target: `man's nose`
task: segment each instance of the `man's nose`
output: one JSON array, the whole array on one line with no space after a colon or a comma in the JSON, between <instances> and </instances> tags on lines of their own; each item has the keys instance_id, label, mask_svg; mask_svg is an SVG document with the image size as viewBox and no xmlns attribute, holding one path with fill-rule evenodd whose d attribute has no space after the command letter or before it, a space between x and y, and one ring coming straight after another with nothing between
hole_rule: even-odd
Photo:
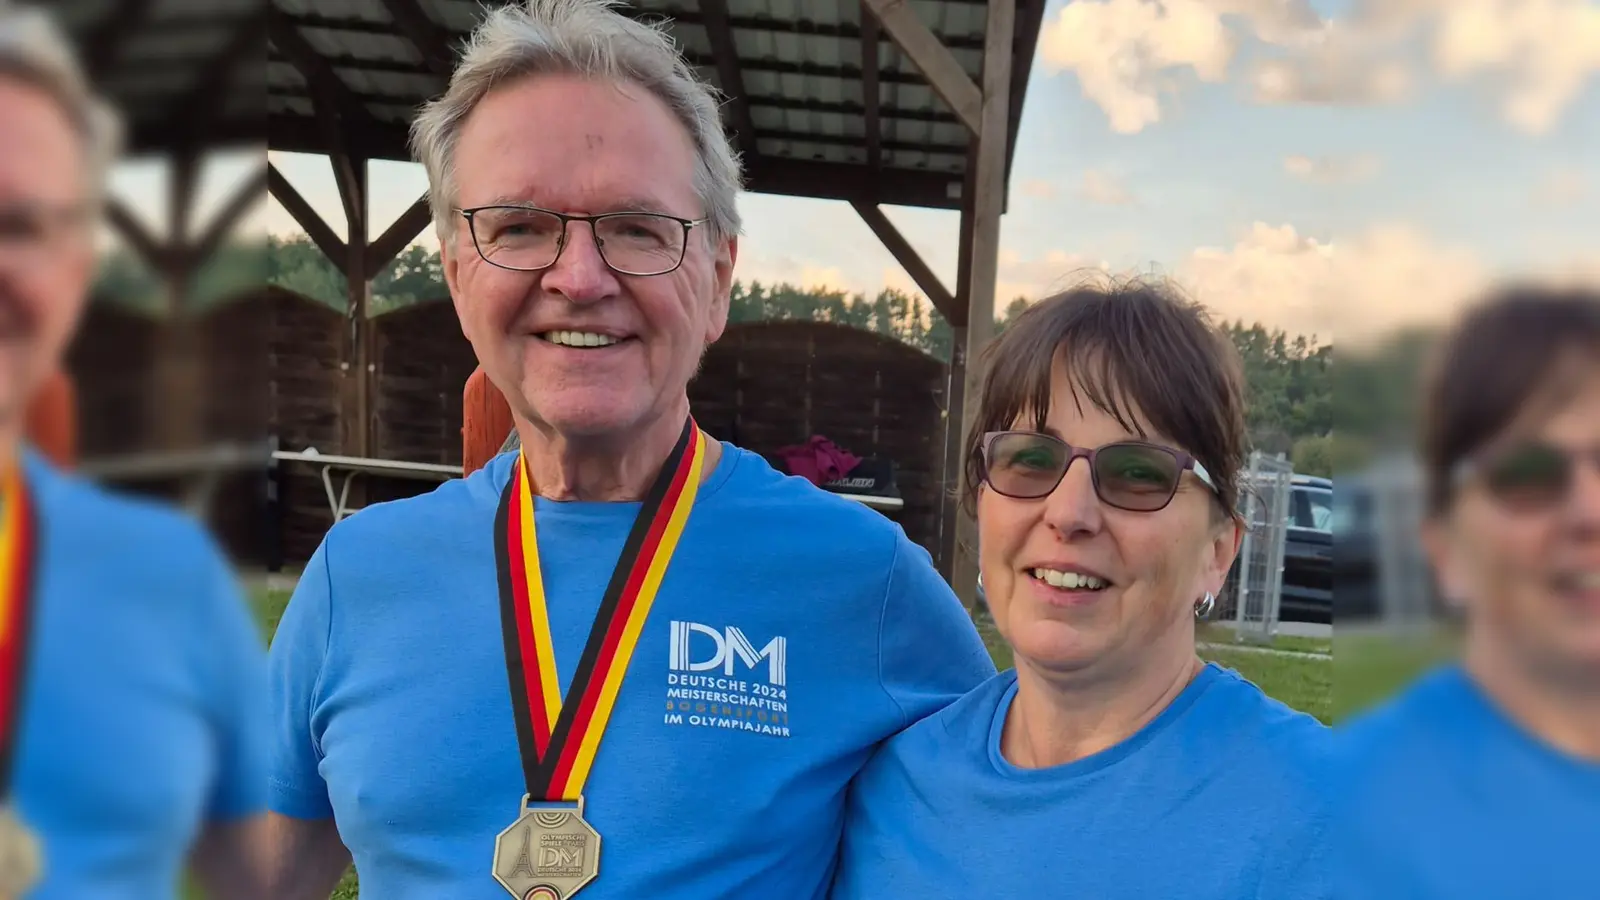
<instances>
[{"instance_id":1,"label":"man's nose","mask_svg":"<svg viewBox=\"0 0 1600 900\"><path fill-rule=\"evenodd\" d=\"M617 288L616 276L605 263L593 231L588 223L575 221L567 223L563 245L555 263L545 270L542 277L542 286L548 291L561 294L574 302L592 301L613 294Z\"/></svg>"}]
</instances>

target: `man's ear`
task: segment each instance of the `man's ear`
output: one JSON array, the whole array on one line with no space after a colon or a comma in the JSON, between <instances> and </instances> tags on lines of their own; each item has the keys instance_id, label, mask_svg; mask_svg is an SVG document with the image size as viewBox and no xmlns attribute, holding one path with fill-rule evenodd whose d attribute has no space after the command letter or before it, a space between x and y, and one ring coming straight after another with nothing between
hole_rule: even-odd
<instances>
[{"instance_id":1,"label":"man's ear","mask_svg":"<svg viewBox=\"0 0 1600 900\"><path fill-rule=\"evenodd\" d=\"M736 235L725 240L717 247L714 262L714 281L711 307L709 311L705 341L708 345L719 339L725 330L730 312L732 283L738 252L738 239Z\"/></svg>"}]
</instances>

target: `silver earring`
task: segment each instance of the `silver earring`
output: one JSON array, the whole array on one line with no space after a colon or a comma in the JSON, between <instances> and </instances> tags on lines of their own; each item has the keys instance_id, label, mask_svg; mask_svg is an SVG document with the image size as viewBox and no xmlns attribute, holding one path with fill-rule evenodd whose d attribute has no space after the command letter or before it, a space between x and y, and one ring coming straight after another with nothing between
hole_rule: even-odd
<instances>
[{"instance_id":1,"label":"silver earring","mask_svg":"<svg viewBox=\"0 0 1600 900\"><path fill-rule=\"evenodd\" d=\"M1215 606L1215 596L1208 591L1205 596L1194 605L1194 615L1197 620L1202 620L1208 618Z\"/></svg>"}]
</instances>

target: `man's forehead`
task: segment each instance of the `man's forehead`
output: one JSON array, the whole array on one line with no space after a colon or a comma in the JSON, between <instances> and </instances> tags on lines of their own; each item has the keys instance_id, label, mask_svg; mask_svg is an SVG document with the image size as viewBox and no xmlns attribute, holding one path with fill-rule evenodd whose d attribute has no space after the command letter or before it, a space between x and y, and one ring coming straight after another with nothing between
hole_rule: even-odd
<instances>
[{"instance_id":1,"label":"man's forehead","mask_svg":"<svg viewBox=\"0 0 1600 900\"><path fill-rule=\"evenodd\" d=\"M49 195L48 199L61 200L60 194L83 190L82 140L65 112L47 92L12 78L0 76L0 121L6 124L0 131L0 200L34 200Z\"/></svg>"},{"instance_id":2,"label":"man's forehead","mask_svg":"<svg viewBox=\"0 0 1600 900\"><path fill-rule=\"evenodd\" d=\"M478 205L500 202L607 206L684 213L676 208L693 196L694 151L683 127L665 106L641 87L617 85L564 76L544 76L496 90L484 98L467 119L459 145L458 186L463 204Z\"/></svg>"}]
</instances>

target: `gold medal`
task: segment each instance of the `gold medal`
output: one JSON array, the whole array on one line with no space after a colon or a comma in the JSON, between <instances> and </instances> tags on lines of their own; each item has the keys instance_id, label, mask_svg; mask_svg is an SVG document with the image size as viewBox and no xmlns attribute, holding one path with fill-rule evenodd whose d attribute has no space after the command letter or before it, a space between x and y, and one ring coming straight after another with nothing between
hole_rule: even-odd
<instances>
[{"instance_id":1,"label":"gold medal","mask_svg":"<svg viewBox=\"0 0 1600 900\"><path fill-rule=\"evenodd\" d=\"M542 582L534 517L533 486L524 458L503 492L496 523L496 556L507 670L526 787L520 817L497 836L492 863L493 878L517 900L567 900L599 875L600 834L583 818L583 790L633 653L696 496L705 459L705 440L691 418L644 500L601 603L565 698L561 697Z\"/></svg>"},{"instance_id":2,"label":"gold medal","mask_svg":"<svg viewBox=\"0 0 1600 900\"><path fill-rule=\"evenodd\" d=\"M9 900L20 898L33 889L41 880L43 872L42 848L38 839L28 827L20 820L9 806L0 807L0 897Z\"/></svg>"},{"instance_id":3,"label":"gold medal","mask_svg":"<svg viewBox=\"0 0 1600 900\"><path fill-rule=\"evenodd\" d=\"M598 875L600 836L583 818L581 796L575 806L565 803L534 803L524 796L521 816L498 836L493 864L494 878L519 900L568 900Z\"/></svg>"}]
</instances>

